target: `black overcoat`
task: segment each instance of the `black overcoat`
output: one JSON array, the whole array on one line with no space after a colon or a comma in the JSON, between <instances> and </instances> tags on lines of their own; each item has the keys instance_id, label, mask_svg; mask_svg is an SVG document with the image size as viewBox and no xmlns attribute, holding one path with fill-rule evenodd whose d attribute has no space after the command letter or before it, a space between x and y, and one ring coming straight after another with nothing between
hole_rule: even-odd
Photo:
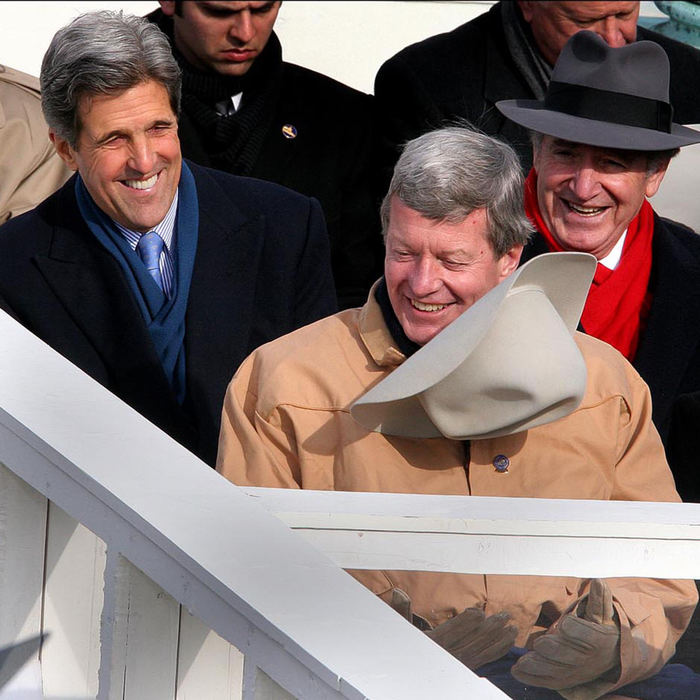
<instances>
[{"instance_id":1,"label":"black overcoat","mask_svg":"<svg viewBox=\"0 0 700 700\"><path fill-rule=\"evenodd\" d=\"M384 251L379 218L379 196L375 195L373 111L373 97L318 72L281 60L280 73L269 87L269 112L252 127L247 137L258 144L257 154L246 175L277 183L319 200L325 217L330 241L331 262L340 309L364 305L370 287L383 272ZM183 156L197 163L209 167L225 167L214 163L204 147L204 136L184 107L179 116L179 134ZM173 41L173 19L156 10L146 16ZM225 169L233 173L242 173L237 162ZM279 42L273 31L270 41Z\"/></svg>"},{"instance_id":2,"label":"black overcoat","mask_svg":"<svg viewBox=\"0 0 700 700\"><path fill-rule=\"evenodd\" d=\"M646 325L642 332L637 352L631 363L650 387L654 422L662 438L679 493L685 501L700 502L700 382L700 236L687 227L655 215L652 245L652 267L649 288L652 295L652 303ZM537 233L522 253L521 264L539 254L549 251L544 239Z\"/></svg>"},{"instance_id":3,"label":"black overcoat","mask_svg":"<svg viewBox=\"0 0 700 700\"><path fill-rule=\"evenodd\" d=\"M259 345L334 312L336 307L325 226L318 202L273 184L234 176L188 163L194 176L199 200L199 227L197 248L186 315L185 345L187 394L183 407L179 405L163 371L139 307L118 263L89 231L77 208L73 179L35 209L4 224L0 238L0 296L6 309L32 332L212 466L215 460L221 411L226 387L240 362Z\"/></svg>"}]
</instances>

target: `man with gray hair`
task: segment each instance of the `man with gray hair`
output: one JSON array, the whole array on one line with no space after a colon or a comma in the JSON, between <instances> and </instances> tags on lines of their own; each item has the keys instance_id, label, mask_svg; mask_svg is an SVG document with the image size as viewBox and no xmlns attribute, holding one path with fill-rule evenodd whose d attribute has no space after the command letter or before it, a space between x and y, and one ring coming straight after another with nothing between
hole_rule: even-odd
<instances>
[{"instance_id":1,"label":"man with gray hair","mask_svg":"<svg viewBox=\"0 0 700 700\"><path fill-rule=\"evenodd\" d=\"M381 209L386 248L384 277L375 284L364 307L338 313L258 348L239 368L226 393L216 469L236 484L304 489L494 496L679 501L660 441L652 423L648 388L619 353L599 340L574 332L595 265L594 257L581 254L543 256L516 270L530 230L522 205L522 175L516 153L505 144L468 128L450 127L426 134L406 144ZM692 582L631 579L585 580L572 577L499 576L397 571L352 571L353 575L472 669L478 669L515 697L558 698L552 690L536 694L509 675L516 656L524 654L512 673L524 675L529 686L567 690L565 697L592 698L658 672L670 657L698 599ZM447 394L447 422L426 418L427 390L410 390L430 374ZM492 335L494 299L505 298L504 334ZM444 426L454 418L460 424L468 412L480 428L453 432ZM397 395L391 400L370 398L391 380ZM557 295L540 283L545 277L559 280ZM481 386L479 391L469 390L457 375ZM535 651L508 651L513 642ZM534 342L525 352L519 339ZM549 297L561 316L546 306ZM412 373L419 359L424 370Z\"/></svg>"},{"instance_id":2,"label":"man with gray hair","mask_svg":"<svg viewBox=\"0 0 700 700\"><path fill-rule=\"evenodd\" d=\"M324 220L317 202L276 185L245 179L189 164L181 158L177 129L181 74L164 33L145 19L106 11L84 14L56 33L44 58L41 71L42 106L55 149L75 175L65 186L31 211L5 225L0 243L0 298L22 324L208 463L214 463L221 408L227 380L245 356L256 346L333 312L336 307Z\"/></svg>"}]
</instances>

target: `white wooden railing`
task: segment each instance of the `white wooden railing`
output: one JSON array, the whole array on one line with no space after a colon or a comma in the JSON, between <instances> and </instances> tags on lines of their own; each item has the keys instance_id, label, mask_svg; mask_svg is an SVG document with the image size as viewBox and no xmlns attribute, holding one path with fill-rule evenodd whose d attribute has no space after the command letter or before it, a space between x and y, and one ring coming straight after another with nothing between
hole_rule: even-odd
<instances>
[{"instance_id":1,"label":"white wooden railing","mask_svg":"<svg viewBox=\"0 0 700 700\"><path fill-rule=\"evenodd\" d=\"M0 574L0 647L44 631L49 634L37 663L45 698L75 698L304 698L501 698L505 695L451 658L338 567L408 569L486 573L700 578L700 505L302 492L236 488L10 319L0 313L0 463Z\"/></svg>"},{"instance_id":2,"label":"white wooden railing","mask_svg":"<svg viewBox=\"0 0 700 700\"><path fill-rule=\"evenodd\" d=\"M286 525L8 317L0 313L0 462L5 465L0 476L0 647L43 631L50 634L40 653L43 694L49 698L259 698L290 695L300 698L355 698L500 697L504 695L450 657Z\"/></svg>"}]
</instances>

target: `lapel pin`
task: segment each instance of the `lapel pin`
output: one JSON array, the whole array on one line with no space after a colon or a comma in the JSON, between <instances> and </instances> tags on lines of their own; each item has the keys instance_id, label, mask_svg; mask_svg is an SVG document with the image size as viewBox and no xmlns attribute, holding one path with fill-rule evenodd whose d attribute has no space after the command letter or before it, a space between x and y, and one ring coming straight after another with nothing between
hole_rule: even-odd
<instances>
[{"instance_id":1,"label":"lapel pin","mask_svg":"<svg viewBox=\"0 0 700 700\"><path fill-rule=\"evenodd\" d=\"M291 124L285 124L282 128L282 133L286 139L294 139L297 135L297 131L296 127Z\"/></svg>"}]
</instances>

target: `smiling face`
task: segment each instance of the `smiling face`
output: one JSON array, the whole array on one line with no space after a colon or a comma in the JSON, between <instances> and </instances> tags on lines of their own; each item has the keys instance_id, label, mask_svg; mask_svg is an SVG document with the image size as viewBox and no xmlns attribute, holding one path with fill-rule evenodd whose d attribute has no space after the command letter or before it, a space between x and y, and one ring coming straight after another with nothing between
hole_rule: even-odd
<instances>
[{"instance_id":1,"label":"smiling face","mask_svg":"<svg viewBox=\"0 0 700 700\"><path fill-rule=\"evenodd\" d=\"M636 38L636 28L639 11L639 2L623 1L527 1L519 0L519 6L524 18L530 25L531 30L541 54L550 65L554 65L564 45L571 36L581 30L588 30L597 33L612 47L619 47L634 42Z\"/></svg>"},{"instance_id":2,"label":"smiling face","mask_svg":"<svg viewBox=\"0 0 700 700\"><path fill-rule=\"evenodd\" d=\"M488 224L485 209L475 210L459 223L452 223L427 219L405 205L394 195L391 201L390 215L386 238L385 278L391 305L407 337L418 345L424 345L481 297L516 269L523 246L517 246L500 258L496 258L488 239Z\"/></svg>"},{"instance_id":3,"label":"smiling face","mask_svg":"<svg viewBox=\"0 0 700 700\"><path fill-rule=\"evenodd\" d=\"M257 57L264 48L271 34L280 6L280 2L239 2L216 0L206 0L195 2L191 1L180 2L180 14L176 14L175 1L164 1L160 3L164 14L173 17L175 44L184 57L196 68L203 71L212 71L229 76L242 76L248 71Z\"/></svg>"},{"instance_id":4,"label":"smiling face","mask_svg":"<svg viewBox=\"0 0 700 700\"><path fill-rule=\"evenodd\" d=\"M100 95L81 98L78 109L79 133L75 148L52 132L51 137L59 154L70 168L79 172L88 191L99 208L111 218L127 228L140 232L146 232L162 221L172 202L179 182L182 161L177 131L177 121L171 107L167 91L162 84L154 81L147 81L116 95Z\"/></svg>"},{"instance_id":5,"label":"smiling face","mask_svg":"<svg viewBox=\"0 0 700 700\"><path fill-rule=\"evenodd\" d=\"M587 252L601 259L609 253L641 208L645 196L650 197L656 193L665 173L668 160L654 173L647 173L647 157L644 153L603 148L569 142L544 135L540 144L535 147L534 167L537 172L537 194L539 207L544 220L553 236L565 250Z\"/></svg>"}]
</instances>

